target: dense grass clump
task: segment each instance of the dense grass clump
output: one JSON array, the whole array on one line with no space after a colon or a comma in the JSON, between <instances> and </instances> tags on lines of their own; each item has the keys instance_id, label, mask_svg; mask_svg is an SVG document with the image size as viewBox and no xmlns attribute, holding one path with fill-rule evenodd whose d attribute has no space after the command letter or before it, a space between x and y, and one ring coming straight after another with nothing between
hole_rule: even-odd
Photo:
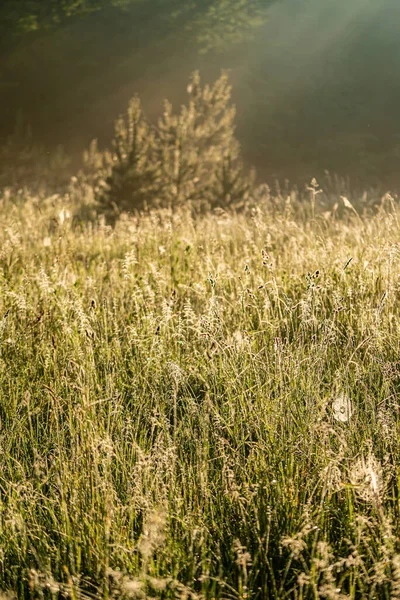
<instances>
[{"instance_id":1,"label":"dense grass clump","mask_svg":"<svg viewBox=\"0 0 400 600\"><path fill-rule=\"evenodd\" d=\"M321 212L318 196L311 191L311 205L298 207L295 198L261 201L256 208L236 214L219 211L197 218L188 210L156 209L136 218L123 216L112 229L101 218L85 225L72 220L71 199L55 197L46 200L3 195L0 217L1 329L0 388L0 588L21 598L150 598L347 599L400 598L399 505L400 446L399 425L400 346L399 209L388 196L372 214L357 213L348 199Z\"/></svg>"}]
</instances>

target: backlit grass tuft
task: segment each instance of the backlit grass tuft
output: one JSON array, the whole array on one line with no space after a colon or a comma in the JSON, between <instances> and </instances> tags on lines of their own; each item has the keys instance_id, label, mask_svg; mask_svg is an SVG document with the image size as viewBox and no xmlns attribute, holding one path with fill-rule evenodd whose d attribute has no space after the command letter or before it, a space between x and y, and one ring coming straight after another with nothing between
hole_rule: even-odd
<instances>
[{"instance_id":1,"label":"backlit grass tuft","mask_svg":"<svg viewBox=\"0 0 400 600\"><path fill-rule=\"evenodd\" d=\"M19 198L3 193L0 221L0 337L0 588L21 598L79 598L394 599L400 598L399 507L400 440L399 423L400 365L400 246L399 209L391 199L367 215L337 199L338 205L319 210L319 196L312 196L312 207L296 206L294 199L267 201L238 215L220 211L195 219L189 210L156 210L140 217L122 217L113 229L100 218L84 225L73 218L75 210L71 198Z\"/></svg>"}]
</instances>

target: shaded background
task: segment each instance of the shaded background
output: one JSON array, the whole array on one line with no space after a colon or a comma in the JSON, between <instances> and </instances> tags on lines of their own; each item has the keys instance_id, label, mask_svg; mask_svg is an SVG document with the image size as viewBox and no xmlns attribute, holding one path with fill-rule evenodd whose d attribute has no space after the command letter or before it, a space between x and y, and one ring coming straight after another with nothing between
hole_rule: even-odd
<instances>
[{"instance_id":1,"label":"shaded background","mask_svg":"<svg viewBox=\"0 0 400 600\"><path fill-rule=\"evenodd\" d=\"M266 2L229 0L195 2L180 0L124 0L97 3L95 9L52 16L52 23L35 21L28 1L21 0L18 6L27 8L8 22L13 0L6 0L0 19L3 31L0 47L0 138L11 134L19 118L31 126L33 140L46 145L51 153L60 143L72 157L75 169L91 139L98 138L101 145L110 145L114 121L134 93L140 93L147 116L155 119L162 109L162 100L167 97L177 107L185 101L188 77L194 69L199 69L204 80L210 81L219 75L221 68L230 69L234 100L237 107L237 133L246 163L255 165L261 178L285 177L303 181L328 169L364 182L395 188L400 185L400 79L398 75L400 60L400 3L396 0L282 0ZM23 31L6 39L15 21Z\"/></svg>"}]
</instances>

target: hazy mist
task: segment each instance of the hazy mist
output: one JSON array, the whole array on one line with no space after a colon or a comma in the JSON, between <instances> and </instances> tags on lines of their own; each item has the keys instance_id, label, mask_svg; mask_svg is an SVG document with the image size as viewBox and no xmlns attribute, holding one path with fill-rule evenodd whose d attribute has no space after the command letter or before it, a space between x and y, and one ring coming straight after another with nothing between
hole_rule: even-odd
<instances>
[{"instance_id":1,"label":"hazy mist","mask_svg":"<svg viewBox=\"0 0 400 600\"><path fill-rule=\"evenodd\" d=\"M400 56L400 39L397 25L400 21L400 4L395 0L282 0L268 8L265 25L254 29L251 38L204 54L199 53L199 46L175 29L170 30L152 16L150 1L141 13L108 9L17 47L5 57L0 66L2 115L0 121L0 130L4 135L10 132L19 110L32 127L34 138L52 147L62 144L76 159L94 136L104 144L110 143L114 119L122 111L133 94L140 93L147 114L155 119L166 96L176 105L185 101L187 80L193 69L199 69L204 80L211 80L223 69L230 69L237 109L237 132L247 162L267 176L306 178L312 173L328 169L372 180L382 179L389 184L397 182L398 160L400 156L400 122L398 107L400 88L397 73Z\"/></svg>"}]
</instances>

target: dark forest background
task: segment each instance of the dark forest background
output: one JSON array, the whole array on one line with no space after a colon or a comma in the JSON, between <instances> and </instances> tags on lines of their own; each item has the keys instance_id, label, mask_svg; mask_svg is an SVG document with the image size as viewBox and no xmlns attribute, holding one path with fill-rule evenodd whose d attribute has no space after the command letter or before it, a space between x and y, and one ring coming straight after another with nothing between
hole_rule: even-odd
<instances>
[{"instance_id":1,"label":"dark forest background","mask_svg":"<svg viewBox=\"0 0 400 600\"><path fill-rule=\"evenodd\" d=\"M211 81L224 69L229 69L237 115L237 136L241 143L245 162L255 166L261 178L287 177L305 181L327 169L367 183L396 187L400 182L400 79L397 74L400 61L400 3L396 0L147 0L4 0L0 6L0 135L3 151L2 161L18 161L18 140L42 149L53 161L60 144L71 159L70 168L78 167L83 151L94 137L104 146L110 143L115 119L135 93L139 94L148 117L155 118L162 112L162 101L166 97L176 106L185 101L188 76L197 68L205 81Z\"/></svg>"}]
</instances>

